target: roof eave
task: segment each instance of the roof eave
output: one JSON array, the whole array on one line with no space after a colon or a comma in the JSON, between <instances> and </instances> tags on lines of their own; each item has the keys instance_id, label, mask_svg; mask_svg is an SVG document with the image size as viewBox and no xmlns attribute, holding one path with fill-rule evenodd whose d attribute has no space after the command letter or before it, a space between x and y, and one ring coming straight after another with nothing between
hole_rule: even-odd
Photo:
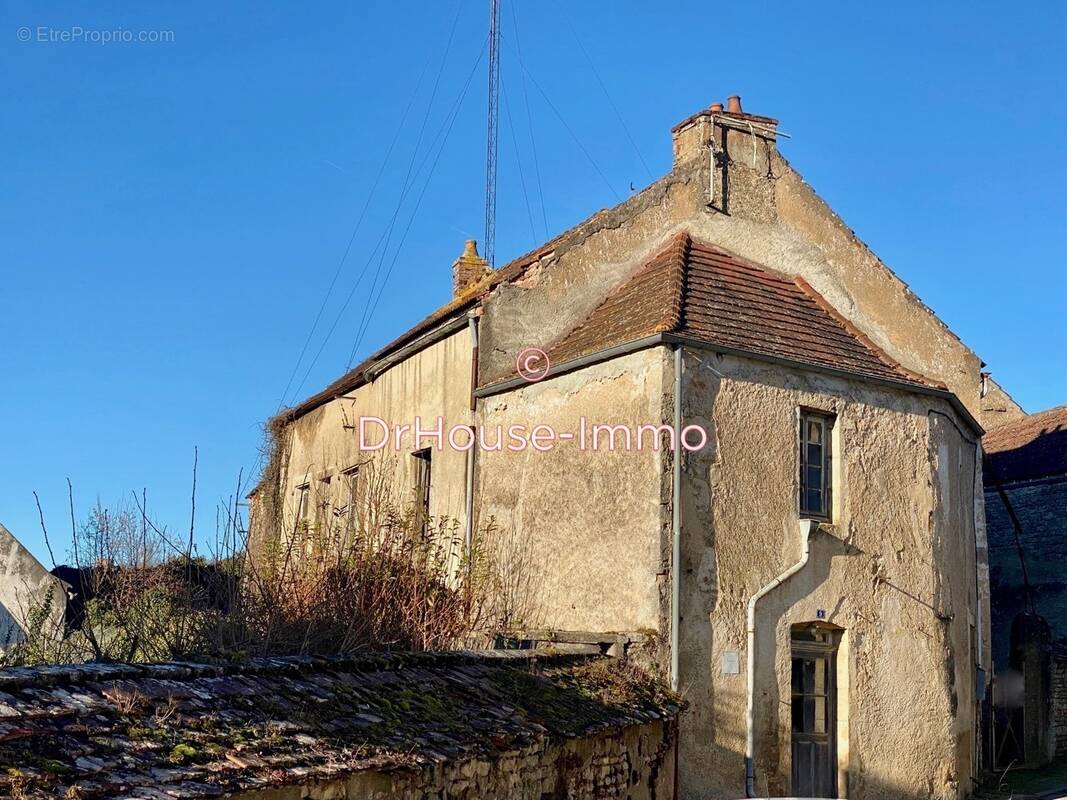
<instances>
[{"instance_id":1,"label":"roof eave","mask_svg":"<svg viewBox=\"0 0 1067 800\"><path fill-rule=\"evenodd\" d=\"M587 354L553 366L547 380L624 355L657 346L680 346L691 347L836 377L882 386L900 391L936 397L946 400L975 433L979 438L985 431L953 392L943 388L873 376L866 374L729 346L710 341L664 331ZM475 397L487 397L529 385L529 381L517 376L500 382L479 387L475 391Z\"/></svg>"}]
</instances>

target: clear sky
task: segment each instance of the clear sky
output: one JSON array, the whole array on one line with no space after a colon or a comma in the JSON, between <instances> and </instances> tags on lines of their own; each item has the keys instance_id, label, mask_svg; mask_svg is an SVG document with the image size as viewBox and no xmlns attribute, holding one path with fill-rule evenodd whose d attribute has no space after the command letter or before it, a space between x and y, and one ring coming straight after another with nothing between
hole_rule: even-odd
<instances>
[{"instance_id":1,"label":"clear sky","mask_svg":"<svg viewBox=\"0 0 1067 800\"><path fill-rule=\"evenodd\" d=\"M263 421L277 410L295 367L285 401L299 400L420 319L450 297L450 265L466 238L482 238L483 214L486 2L434 3L71 2L6 2L0 10L0 68L5 75L0 136L0 520L45 560L33 491L39 492L60 561L69 541L66 478L72 480L78 513L147 490L150 512L175 529L188 529L193 447L198 448L199 534L214 533L215 502L234 493L240 470L255 472ZM780 118L785 156L878 254L986 361L997 378L1030 412L1067 402L1065 308L1067 6L1061 2L748 3L505 0L497 264L626 196L670 169L670 126L710 103L740 93L746 110ZM296 363L350 239L353 243L299 368Z\"/></svg>"}]
</instances>

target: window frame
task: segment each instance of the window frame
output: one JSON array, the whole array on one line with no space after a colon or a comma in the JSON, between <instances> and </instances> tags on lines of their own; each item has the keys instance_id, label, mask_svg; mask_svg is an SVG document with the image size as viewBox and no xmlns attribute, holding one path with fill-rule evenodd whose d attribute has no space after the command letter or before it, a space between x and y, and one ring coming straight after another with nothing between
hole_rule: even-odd
<instances>
[{"instance_id":1,"label":"window frame","mask_svg":"<svg viewBox=\"0 0 1067 800\"><path fill-rule=\"evenodd\" d=\"M432 482L432 448L427 447L410 453L416 460L416 472L415 489L416 495L415 530L425 537L429 533L430 505Z\"/></svg>"},{"instance_id":2,"label":"window frame","mask_svg":"<svg viewBox=\"0 0 1067 800\"><path fill-rule=\"evenodd\" d=\"M311 528L311 480L302 483L295 487L295 492L297 496L294 531L300 532L302 527L305 532Z\"/></svg>"},{"instance_id":3,"label":"window frame","mask_svg":"<svg viewBox=\"0 0 1067 800\"><path fill-rule=\"evenodd\" d=\"M800 408L798 416L797 445L798 471L798 489L797 496L799 516L803 519L811 519L830 523L833 519L833 493L834 463L833 442L836 417L834 413L818 409ZM822 434L820 443L822 458L819 467L821 475L818 490L822 501L820 510L812 510L807 503L808 494L813 488L808 486L807 477L809 467L813 466L808 460L808 447L816 443L808 441L807 428L809 422L816 422L821 426Z\"/></svg>"},{"instance_id":4,"label":"window frame","mask_svg":"<svg viewBox=\"0 0 1067 800\"><path fill-rule=\"evenodd\" d=\"M342 488L345 493L345 501L344 512L351 517L354 513L356 504L359 474L362 464L358 463L350 466L340 471L340 478L343 483Z\"/></svg>"}]
</instances>

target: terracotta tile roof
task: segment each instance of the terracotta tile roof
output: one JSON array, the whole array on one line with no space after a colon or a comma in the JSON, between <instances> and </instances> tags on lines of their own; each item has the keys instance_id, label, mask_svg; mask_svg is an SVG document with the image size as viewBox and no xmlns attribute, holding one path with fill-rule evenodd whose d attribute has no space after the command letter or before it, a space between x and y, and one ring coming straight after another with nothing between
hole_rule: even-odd
<instances>
[{"instance_id":1,"label":"terracotta tile roof","mask_svg":"<svg viewBox=\"0 0 1067 800\"><path fill-rule=\"evenodd\" d=\"M986 455L986 469L1003 483L1067 474L1067 405L1030 415L1002 426L985 435L981 441Z\"/></svg>"},{"instance_id":2,"label":"terracotta tile roof","mask_svg":"<svg viewBox=\"0 0 1067 800\"><path fill-rule=\"evenodd\" d=\"M439 761L494 756L548 739L560 740L676 716L681 706L652 681L620 661L497 651L486 653L383 654L343 658L269 658L227 667L179 663L148 665L114 664L0 669L0 766L0 796L42 797L211 797L237 791L306 783L365 770L416 768Z\"/></svg>"},{"instance_id":3,"label":"terracotta tile roof","mask_svg":"<svg viewBox=\"0 0 1067 800\"><path fill-rule=\"evenodd\" d=\"M657 333L669 332L730 348L902 383L943 388L900 365L881 350L801 278L785 276L715 246L694 242L687 234L681 234L614 290L583 322L547 349L553 365Z\"/></svg>"}]
</instances>

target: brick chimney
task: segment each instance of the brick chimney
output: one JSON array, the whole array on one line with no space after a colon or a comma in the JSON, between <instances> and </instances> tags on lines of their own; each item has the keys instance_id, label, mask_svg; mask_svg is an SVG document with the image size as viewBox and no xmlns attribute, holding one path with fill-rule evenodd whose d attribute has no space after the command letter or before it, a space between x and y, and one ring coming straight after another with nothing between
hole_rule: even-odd
<instances>
[{"instance_id":1,"label":"brick chimney","mask_svg":"<svg viewBox=\"0 0 1067 800\"><path fill-rule=\"evenodd\" d=\"M453 297L458 297L480 281L492 271L487 261L478 254L476 240L467 240L463 252L453 265Z\"/></svg>"}]
</instances>

